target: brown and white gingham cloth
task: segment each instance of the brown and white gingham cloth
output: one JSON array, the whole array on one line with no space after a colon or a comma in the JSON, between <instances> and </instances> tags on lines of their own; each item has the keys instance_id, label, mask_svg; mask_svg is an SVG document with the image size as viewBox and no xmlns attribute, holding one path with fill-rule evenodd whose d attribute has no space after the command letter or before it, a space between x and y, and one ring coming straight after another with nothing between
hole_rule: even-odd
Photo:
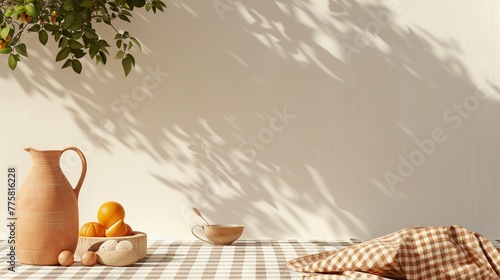
<instances>
[{"instance_id":1,"label":"brown and white gingham cloth","mask_svg":"<svg viewBox=\"0 0 500 280\"><path fill-rule=\"evenodd\" d=\"M308 255L291 260L285 265L289 270L307 273L303 279L407 279L411 280L472 279L485 280L500 279L500 254L494 245L479 234L467 230L459 226L452 226L448 227L424 227L403 229L394 233L359 244L321 253Z\"/></svg>"},{"instance_id":2,"label":"brown and white gingham cloth","mask_svg":"<svg viewBox=\"0 0 500 280\"><path fill-rule=\"evenodd\" d=\"M186 240L148 240L148 249L146 257L129 267L110 267L99 265L88 267L84 266L78 261L69 267L53 266L38 266L24 265L17 263L15 272L7 271L8 249L9 244L5 241L0 241L0 279L157 279L268 279L302 279L301 275L287 270L284 265L288 260L299 256L321 252L352 245L357 241L311 240L239 240L229 246L214 246L200 241Z\"/></svg>"}]
</instances>

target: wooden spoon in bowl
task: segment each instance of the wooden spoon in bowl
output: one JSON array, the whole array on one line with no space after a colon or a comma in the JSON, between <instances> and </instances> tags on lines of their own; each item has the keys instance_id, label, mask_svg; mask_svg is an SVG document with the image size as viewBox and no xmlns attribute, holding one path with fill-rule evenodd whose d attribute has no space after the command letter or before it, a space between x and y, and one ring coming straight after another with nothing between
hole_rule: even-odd
<instances>
[{"instance_id":1,"label":"wooden spoon in bowl","mask_svg":"<svg viewBox=\"0 0 500 280\"><path fill-rule=\"evenodd\" d=\"M198 209L193 207L193 211L201 218L207 223L207 226L210 226L210 223L203 217L201 213Z\"/></svg>"}]
</instances>

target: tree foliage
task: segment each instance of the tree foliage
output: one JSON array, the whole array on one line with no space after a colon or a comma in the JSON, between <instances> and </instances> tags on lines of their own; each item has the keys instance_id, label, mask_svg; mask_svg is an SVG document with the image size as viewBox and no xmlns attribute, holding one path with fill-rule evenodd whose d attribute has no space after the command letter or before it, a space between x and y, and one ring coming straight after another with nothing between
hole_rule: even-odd
<instances>
[{"instance_id":1,"label":"tree foliage","mask_svg":"<svg viewBox=\"0 0 500 280\"><path fill-rule=\"evenodd\" d=\"M114 25L115 20L131 22L133 9L143 8L147 11L163 12L166 6L162 0L0 0L0 54L8 55L7 64L13 71L22 57L28 57L28 48L21 38L24 32L38 32L38 41L45 46L51 36L57 44L58 50L54 61L62 63L62 68L70 68L80 74L82 70L80 59L87 55L97 63L105 65L110 54L111 45L99 35L95 27L101 24L109 26L116 32L114 39L116 47L116 53L114 57L121 60L125 76L129 74L135 65L135 58L130 52L133 47L141 49L140 42L126 31L120 32Z\"/></svg>"}]
</instances>

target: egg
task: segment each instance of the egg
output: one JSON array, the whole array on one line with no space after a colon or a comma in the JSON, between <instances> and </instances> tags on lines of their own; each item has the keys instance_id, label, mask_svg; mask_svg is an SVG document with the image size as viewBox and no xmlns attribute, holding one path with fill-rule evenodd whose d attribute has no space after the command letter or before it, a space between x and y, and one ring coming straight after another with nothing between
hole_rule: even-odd
<instances>
[{"instance_id":1,"label":"egg","mask_svg":"<svg viewBox=\"0 0 500 280\"><path fill-rule=\"evenodd\" d=\"M116 247L118 243L116 240L108 240L101 244L98 250L99 251L111 251L115 250Z\"/></svg>"},{"instance_id":2,"label":"egg","mask_svg":"<svg viewBox=\"0 0 500 280\"><path fill-rule=\"evenodd\" d=\"M120 251L122 251L133 250L133 246L131 242L127 240L122 240L124 241L120 241L116 246L115 250Z\"/></svg>"},{"instance_id":3,"label":"egg","mask_svg":"<svg viewBox=\"0 0 500 280\"><path fill-rule=\"evenodd\" d=\"M74 256L73 252L69 251L65 250L67 251L62 251L58 256L58 261L60 265L65 266L69 266L73 264L74 260Z\"/></svg>"},{"instance_id":4,"label":"egg","mask_svg":"<svg viewBox=\"0 0 500 280\"><path fill-rule=\"evenodd\" d=\"M96 263L97 259L97 255L92 251L88 251L84 253L83 253L81 257L81 261L83 265L88 266L92 266Z\"/></svg>"}]
</instances>

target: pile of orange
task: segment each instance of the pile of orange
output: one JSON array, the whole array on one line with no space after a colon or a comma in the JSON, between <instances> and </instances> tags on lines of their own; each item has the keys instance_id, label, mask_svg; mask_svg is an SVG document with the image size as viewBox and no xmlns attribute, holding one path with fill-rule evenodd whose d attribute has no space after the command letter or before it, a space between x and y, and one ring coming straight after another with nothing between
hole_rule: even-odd
<instances>
[{"instance_id":1,"label":"pile of orange","mask_svg":"<svg viewBox=\"0 0 500 280\"><path fill-rule=\"evenodd\" d=\"M130 226L124 222L125 215L125 211L122 205L117 202L109 201L102 204L98 210L97 215L98 222L87 222L80 228L79 232L79 236L90 237L119 237L123 236L132 235L132 230Z\"/></svg>"}]
</instances>

